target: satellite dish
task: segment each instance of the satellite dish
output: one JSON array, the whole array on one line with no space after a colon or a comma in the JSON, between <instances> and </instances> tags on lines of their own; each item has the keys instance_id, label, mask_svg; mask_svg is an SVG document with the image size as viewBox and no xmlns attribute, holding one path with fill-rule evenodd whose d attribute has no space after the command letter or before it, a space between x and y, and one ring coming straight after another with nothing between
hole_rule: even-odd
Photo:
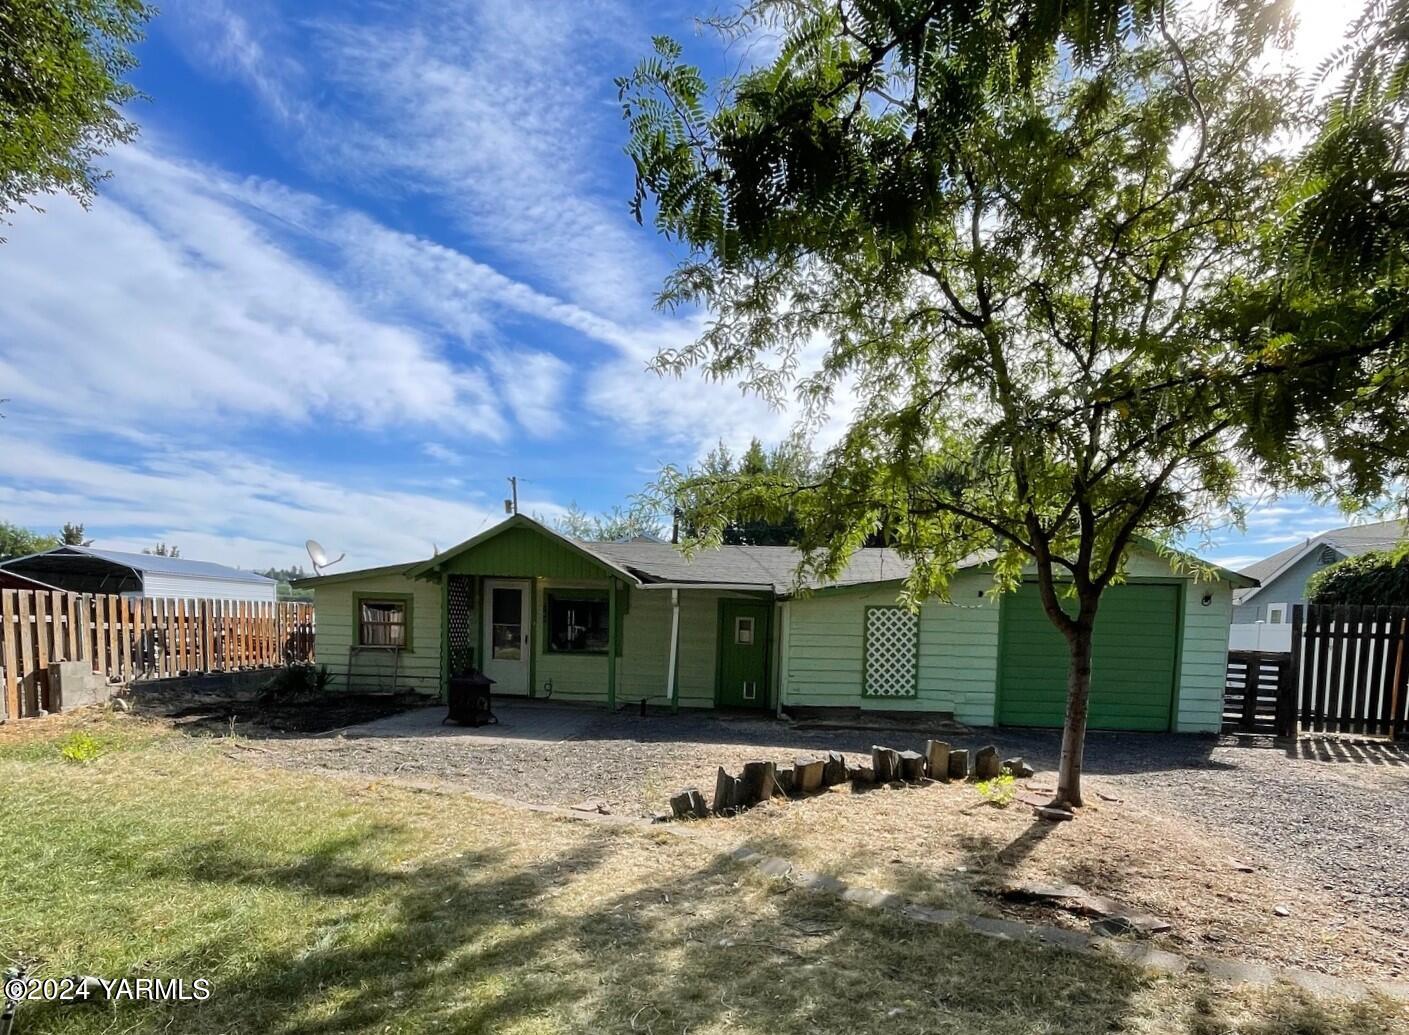
<instances>
[{"instance_id":1,"label":"satellite dish","mask_svg":"<svg viewBox=\"0 0 1409 1035\"><path fill-rule=\"evenodd\" d=\"M345 558L345 553L341 554L335 559L329 560L327 554L322 545L315 540L309 538L305 545L316 574L321 575L322 569L337 563Z\"/></svg>"}]
</instances>

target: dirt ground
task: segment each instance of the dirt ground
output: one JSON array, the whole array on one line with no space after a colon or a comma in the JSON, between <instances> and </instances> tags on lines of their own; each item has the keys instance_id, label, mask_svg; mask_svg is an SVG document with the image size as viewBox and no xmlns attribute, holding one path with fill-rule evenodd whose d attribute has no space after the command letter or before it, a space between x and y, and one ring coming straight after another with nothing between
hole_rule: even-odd
<instances>
[{"instance_id":1,"label":"dirt ground","mask_svg":"<svg viewBox=\"0 0 1409 1035\"><path fill-rule=\"evenodd\" d=\"M874 743L919 749L928 735L970 748L996 740L1003 756L1024 754L1039 772L1018 784L1019 799L1002 809L985 803L971 783L855 790L846 785L811 798L767 805L741 816L699 822L697 833L724 850L746 843L856 884L896 890L930 904L1085 929L1090 920L1050 906L1016 904L996 894L1004 885L1020 881L1074 884L1170 922L1173 930L1152 936L1165 949L1352 976L1409 980L1409 752L1309 742L1292 751L1222 745L1212 738L1096 734L1088 745L1087 805L1076 822L1055 825L1035 820L1030 805L1054 789L1055 738L1049 733L1004 731L925 732L909 728L837 729L729 717L606 715L597 709L504 707L504 725L473 730L441 725L439 708L392 715L351 730L313 735L295 733L284 715L244 724L242 757L258 765L418 780L537 803L565 806L597 804L606 812L642 816L661 812L670 793L691 785L710 793L718 765L737 772L744 762L764 757L788 765L798 753L841 750L859 764Z\"/></svg>"}]
</instances>

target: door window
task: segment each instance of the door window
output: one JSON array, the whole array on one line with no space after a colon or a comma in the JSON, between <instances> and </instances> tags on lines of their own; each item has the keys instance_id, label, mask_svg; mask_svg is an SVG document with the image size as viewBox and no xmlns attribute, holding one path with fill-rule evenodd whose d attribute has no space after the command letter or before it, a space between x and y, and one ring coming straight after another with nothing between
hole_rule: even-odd
<instances>
[{"instance_id":1,"label":"door window","mask_svg":"<svg viewBox=\"0 0 1409 1035\"><path fill-rule=\"evenodd\" d=\"M735 619L735 637L734 642L739 645L750 645L754 644L755 624L755 618L740 616Z\"/></svg>"},{"instance_id":2,"label":"door window","mask_svg":"<svg viewBox=\"0 0 1409 1035\"><path fill-rule=\"evenodd\" d=\"M491 657L496 660L522 660L522 589L509 587L495 587L492 592L492 610Z\"/></svg>"}]
</instances>

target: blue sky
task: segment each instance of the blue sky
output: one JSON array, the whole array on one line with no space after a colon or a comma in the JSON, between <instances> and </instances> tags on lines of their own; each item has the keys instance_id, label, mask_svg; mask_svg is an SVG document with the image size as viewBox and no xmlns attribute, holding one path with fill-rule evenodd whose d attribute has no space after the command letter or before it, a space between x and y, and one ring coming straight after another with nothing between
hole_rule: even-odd
<instances>
[{"instance_id":1,"label":"blue sky","mask_svg":"<svg viewBox=\"0 0 1409 1035\"><path fill-rule=\"evenodd\" d=\"M688 463L716 441L779 440L792 418L726 385L659 379L644 368L657 349L692 339L699 317L657 313L651 301L673 258L665 243L629 217L630 174L613 77L628 71L661 31L686 40L693 58L715 74L750 58L695 31L698 1L487 0L471 3L266 3L261 0L167 0L141 48L136 82L151 98L131 110L142 134L106 162L113 172L90 211L65 198L46 199L43 214L18 213L0 248L0 391L0 518L43 529L79 519L101 546L136 548L161 540L179 544L186 556L254 567L304 562L303 539L314 536L358 566L413 559L465 538L501 516L508 474L519 476L521 508L550 515L573 501L595 511L627 500L666 463ZM1205 550L1212 558L1242 564L1343 521L1333 511L1293 498L1257 507L1245 533L1217 532Z\"/></svg>"}]
</instances>

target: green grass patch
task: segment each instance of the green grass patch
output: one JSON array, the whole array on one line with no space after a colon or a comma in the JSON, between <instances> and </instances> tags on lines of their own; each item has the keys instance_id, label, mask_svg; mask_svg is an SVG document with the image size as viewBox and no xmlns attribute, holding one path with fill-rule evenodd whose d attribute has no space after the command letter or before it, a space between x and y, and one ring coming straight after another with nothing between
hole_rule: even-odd
<instances>
[{"instance_id":1,"label":"green grass patch","mask_svg":"<svg viewBox=\"0 0 1409 1035\"><path fill-rule=\"evenodd\" d=\"M715 855L707 846L657 834L607 829L376 782L325 778L250 765L227 754L258 756L219 740L160 735L136 723L117 721L89 730L106 748L81 766L64 761L56 748L66 734L47 735L37 755L8 742L0 752L0 954L29 962L36 974L210 979L213 995L205 1003L22 1006L17 1032L284 1032L723 1033L887 1031L888 1035L984 1031L1023 1035L1129 1032L1145 1035L1381 1035L1405 1021L1389 1003L1327 1004L1281 989L1258 993L1217 989L1197 979L1161 980L1121 964L924 925L797 890Z\"/></svg>"}]
</instances>

